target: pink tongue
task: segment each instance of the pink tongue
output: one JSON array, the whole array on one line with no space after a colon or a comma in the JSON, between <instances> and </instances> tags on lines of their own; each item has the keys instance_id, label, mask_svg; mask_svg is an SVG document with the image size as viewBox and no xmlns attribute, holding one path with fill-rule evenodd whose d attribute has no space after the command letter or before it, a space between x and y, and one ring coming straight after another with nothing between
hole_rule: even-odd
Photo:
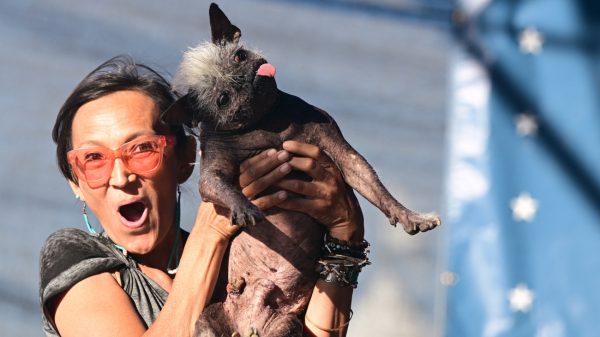
<instances>
[{"instance_id":1,"label":"pink tongue","mask_svg":"<svg viewBox=\"0 0 600 337\"><path fill-rule=\"evenodd\" d=\"M274 66L270 64L266 63L266 64L261 65L257 71L257 75L259 76L274 77L276 72L276 70Z\"/></svg>"},{"instance_id":2,"label":"pink tongue","mask_svg":"<svg viewBox=\"0 0 600 337\"><path fill-rule=\"evenodd\" d=\"M142 215L144 211L145 207L142 203L138 202L137 202L135 203L134 203L122 206L119 210L122 216L129 221L135 221L139 219Z\"/></svg>"}]
</instances>

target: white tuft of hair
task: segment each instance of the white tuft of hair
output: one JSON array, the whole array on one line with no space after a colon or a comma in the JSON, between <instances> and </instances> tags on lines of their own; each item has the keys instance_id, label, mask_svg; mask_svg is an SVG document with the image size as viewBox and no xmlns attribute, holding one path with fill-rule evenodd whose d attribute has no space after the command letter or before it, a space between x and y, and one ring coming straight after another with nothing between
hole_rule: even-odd
<instances>
[{"instance_id":1,"label":"white tuft of hair","mask_svg":"<svg viewBox=\"0 0 600 337\"><path fill-rule=\"evenodd\" d=\"M227 80L228 76L222 70L220 65L221 59L220 46L214 44L210 42L204 42L197 46L189 49L184 53L182 61L173 80L173 88L179 93L184 94L191 90L199 92L212 88L217 80Z\"/></svg>"},{"instance_id":2,"label":"white tuft of hair","mask_svg":"<svg viewBox=\"0 0 600 337\"><path fill-rule=\"evenodd\" d=\"M226 58L230 58L236 50L243 46L236 43L228 43L224 45L218 45L211 42L204 42L194 47L187 50L183 55L182 61L174 77L172 85L174 90L181 94L186 94L191 90L201 97L202 93L213 88L217 82L231 82L237 80L234 75L225 71L223 67ZM264 58L261 51L257 49L245 48L258 56Z\"/></svg>"}]
</instances>

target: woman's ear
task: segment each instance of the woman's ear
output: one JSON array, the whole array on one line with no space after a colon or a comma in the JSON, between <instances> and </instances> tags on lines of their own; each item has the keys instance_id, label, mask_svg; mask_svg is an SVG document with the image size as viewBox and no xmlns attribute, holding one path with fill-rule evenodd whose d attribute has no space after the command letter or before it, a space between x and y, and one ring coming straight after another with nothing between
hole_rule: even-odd
<instances>
[{"instance_id":1,"label":"woman's ear","mask_svg":"<svg viewBox=\"0 0 600 337\"><path fill-rule=\"evenodd\" d=\"M74 194L77 199L81 201L85 201L82 194L80 187L74 182L70 180L68 180L69 185Z\"/></svg>"},{"instance_id":2,"label":"woman's ear","mask_svg":"<svg viewBox=\"0 0 600 337\"><path fill-rule=\"evenodd\" d=\"M185 182L189 178L193 171L195 167L197 149L197 145L195 137L188 135L186 138L186 146L182 154L182 157L179 163L178 174L178 183L181 184Z\"/></svg>"}]
</instances>

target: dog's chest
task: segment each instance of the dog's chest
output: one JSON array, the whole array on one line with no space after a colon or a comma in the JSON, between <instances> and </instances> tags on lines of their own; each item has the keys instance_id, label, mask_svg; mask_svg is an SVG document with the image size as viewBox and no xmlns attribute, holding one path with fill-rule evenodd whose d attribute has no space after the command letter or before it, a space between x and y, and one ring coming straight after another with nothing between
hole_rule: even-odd
<instances>
[{"instance_id":1,"label":"dog's chest","mask_svg":"<svg viewBox=\"0 0 600 337\"><path fill-rule=\"evenodd\" d=\"M255 129L246 131L246 132L234 135L216 134L212 134L208 136L202 137L201 142L203 150L225 150L231 154L236 153L235 157L242 160L254 155L266 149L273 148L280 150L282 147L282 143L287 140L295 140L309 142L303 125L289 122L285 128L279 128L276 130L269 125L259 126Z\"/></svg>"}]
</instances>

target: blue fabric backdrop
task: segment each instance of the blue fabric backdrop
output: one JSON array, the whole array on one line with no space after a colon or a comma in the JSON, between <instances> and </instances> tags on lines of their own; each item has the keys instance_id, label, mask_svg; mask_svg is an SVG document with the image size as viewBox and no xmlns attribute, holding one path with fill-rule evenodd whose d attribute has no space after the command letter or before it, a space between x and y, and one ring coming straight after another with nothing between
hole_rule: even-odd
<instances>
[{"instance_id":1,"label":"blue fabric backdrop","mask_svg":"<svg viewBox=\"0 0 600 337\"><path fill-rule=\"evenodd\" d=\"M600 6L592 1L556 0L514 1L505 0L492 2L467 25L459 29L458 37L464 43L455 60L453 99L450 120L450 146L447 203L448 211L447 231L448 235L449 263L444 282L448 285L447 298L446 333L447 337L512 336L556 337L569 336L600 336L600 258L595 254L600 248L600 33Z\"/></svg>"}]
</instances>

